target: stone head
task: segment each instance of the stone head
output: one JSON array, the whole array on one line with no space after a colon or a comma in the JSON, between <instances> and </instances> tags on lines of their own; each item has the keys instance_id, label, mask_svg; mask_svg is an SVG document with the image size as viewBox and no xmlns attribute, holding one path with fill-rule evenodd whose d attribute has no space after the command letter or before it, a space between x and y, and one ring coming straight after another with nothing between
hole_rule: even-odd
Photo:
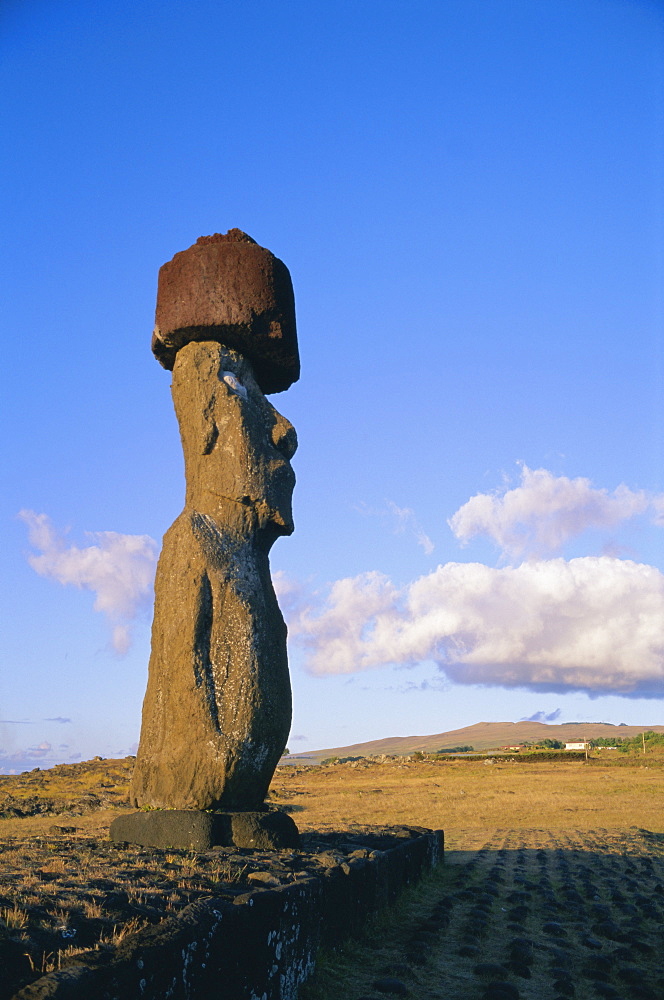
<instances>
[{"instance_id":1,"label":"stone head","mask_svg":"<svg viewBox=\"0 0 664 1000\"><path fill-rule=\"evenodd\" d=\"M255 378L252 363L240 353L216 342L191 342L178 350L174 361L172 393L179 421L185 459L188 504L216 518L242 519L251 530L262 529L275 536L293 532L291 500L295 479L290 460L298 445L294 426L269 402Z\"/></svg>"}]
</instances>

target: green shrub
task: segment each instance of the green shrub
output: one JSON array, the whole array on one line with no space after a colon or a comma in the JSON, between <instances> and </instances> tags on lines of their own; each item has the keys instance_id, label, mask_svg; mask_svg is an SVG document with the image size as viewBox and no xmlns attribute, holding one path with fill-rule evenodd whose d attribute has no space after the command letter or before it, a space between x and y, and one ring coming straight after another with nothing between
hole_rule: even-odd
<instances>
[{"instance_id":1,"label":"green shrub","mask_svg":"<svg viewBox=\"0 0 664 1000\"><path fill-rule=\"evenodd\" d=\"M520 762L562 761L585 761L585 756L582 752L576 751L554 750L535 750L525 753L522 752L509 759Z\"/></svg>"}]
</instances>

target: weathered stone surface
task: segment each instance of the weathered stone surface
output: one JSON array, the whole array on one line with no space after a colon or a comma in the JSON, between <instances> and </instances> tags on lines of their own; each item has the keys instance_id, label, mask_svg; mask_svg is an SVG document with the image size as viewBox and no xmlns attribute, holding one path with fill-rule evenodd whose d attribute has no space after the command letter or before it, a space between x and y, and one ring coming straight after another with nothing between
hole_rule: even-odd
<instances>
[{"instance_id":1,"label":"weathered stone surface","mask_svg":"<svg viewBox=\"0 0 664 1000\"><path fill-rule=\"evenodd\" d=\"M240 811L229 814L231 819L231 842L234 846L261 850L268 849L297 848L300 843L299 832L293 820L285 813L275 810L265 812L253 811Z\"/></svg>"},{"instance_id":2,"label":"weathered stone surface","mask_svg":"<svg viewBox=\"0 0 664 1000\"><path fill-rule=\"evenodd\" d=\"M276 810L229 812L207 812L199 810L179 810L175 809L139 812L118 817L111 823L110 836L112 841L134 843L165 849L174 848L205 851L215 847L234 846L240 848L275 850L300 847L299 831L290 816Z\"/></svg>"},{"instance_id":3,"label":"weathered stone surface","mask_svg":"<svg viewBox=\"0 0 664 1000\"><path fill-rule=\"evenodd\" d=\"M228 233L199 238L195 244L176 255L160 269L152 350L164 368L172 369L178 350L191 341L217 341L240 352L251 361L257 383L264 393L278 392L286 389L299 378L300 369L296 329L293 289L289 272L285 264L238 229L232 229Z\"/></svg>"},{"instance_id":4,"label":"weathered stone surface","mask_svg":"<svg viewBox=\"0 0 664 1000\"><path fill-rule=\"evenodd\" d=\"M289 461L296 447L295 429L265 398L246 359L216 342L191 342L176 352L172 389L185 458L186 491L185 508L166 534L156 574L152 647L139 748L130 793L131 804L166 809L260 810L276 765L286 745L291 719L291 700L286 649L286 629L271 582L268 554L277 536L292 533L291 496L295 478Z\"/></svg>"}]
</instances>

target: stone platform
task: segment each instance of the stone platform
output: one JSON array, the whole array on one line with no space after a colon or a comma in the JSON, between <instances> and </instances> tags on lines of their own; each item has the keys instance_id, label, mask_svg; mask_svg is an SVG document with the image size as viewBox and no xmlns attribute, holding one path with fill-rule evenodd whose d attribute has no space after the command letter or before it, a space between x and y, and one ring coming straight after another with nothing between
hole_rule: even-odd
<instances>
[{"instance_id":1,"label":"stone platform","mask_svg":"<svg viewBox=\"0 0 664 1000\"><path fill-rule=\"evenodd\" d=\"M148 847L189 849L203 852L214 847L231 847L274 850L300 847L299 832L293 820L286 814L276 810L267 809L259 811L213 812L194 810L158 810L142 811L116 818L110 826L110 839L115 842L133 843Z\"/></svg>"},{"instance_id":2,"label":"stone platform","mask_svg":"<svg viewBox=\"0 0 664 1000\"><path fill-rule=\"evenodd\" d=\"M297 1000L298 987L313 973L318 947L335 948L345 939L360 936L370 915L395 902L402 889L413 884L443 858L444 832L403 827L315 835L303 833L303 850L297 851L292 875L283 884L244 891L240 884L220 885L219 895L195 901L175 915L125 937L119 946L102 952L90 951L72 960L77 964L46 974L15 994L13 1000L108 1000L115 998L162 1000L166 996L199 1000L221 997L243 1000L264 996L276 1000ZM282 853L276 876L285 877ZM260 867L269 869L269 862L262 857Z\"/></svg>"}]
</instances>

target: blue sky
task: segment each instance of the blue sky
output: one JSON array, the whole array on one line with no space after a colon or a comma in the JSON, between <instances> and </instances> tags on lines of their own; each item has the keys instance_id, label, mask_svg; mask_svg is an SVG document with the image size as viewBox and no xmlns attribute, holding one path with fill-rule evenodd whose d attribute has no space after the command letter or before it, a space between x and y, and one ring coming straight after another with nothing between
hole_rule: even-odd
<instances>
[{"instance_id":1,"label":"blue sky","mask_svg":"<svg viewBox=\"0 0 664 1000\"><path fill-rule=\"evenodd\" d=\"M0 770L129 753L137 742L149 651L150 577L161 537L183 506L182 459L166 374L149 353L158 267L201 235L239 227L288 263L296 290L302 381L271 400L298 429L296 533L273 548L272 564L289 628L295 706L291 750L340 745L383 736L441 732L486 719L662 723L663 668L662 424L664 373L662 344L664 15L660 4L643 0L503 0L279 2L6 0L0 12L1 181L3 398Z\"/></svg>"}]
</instances>

